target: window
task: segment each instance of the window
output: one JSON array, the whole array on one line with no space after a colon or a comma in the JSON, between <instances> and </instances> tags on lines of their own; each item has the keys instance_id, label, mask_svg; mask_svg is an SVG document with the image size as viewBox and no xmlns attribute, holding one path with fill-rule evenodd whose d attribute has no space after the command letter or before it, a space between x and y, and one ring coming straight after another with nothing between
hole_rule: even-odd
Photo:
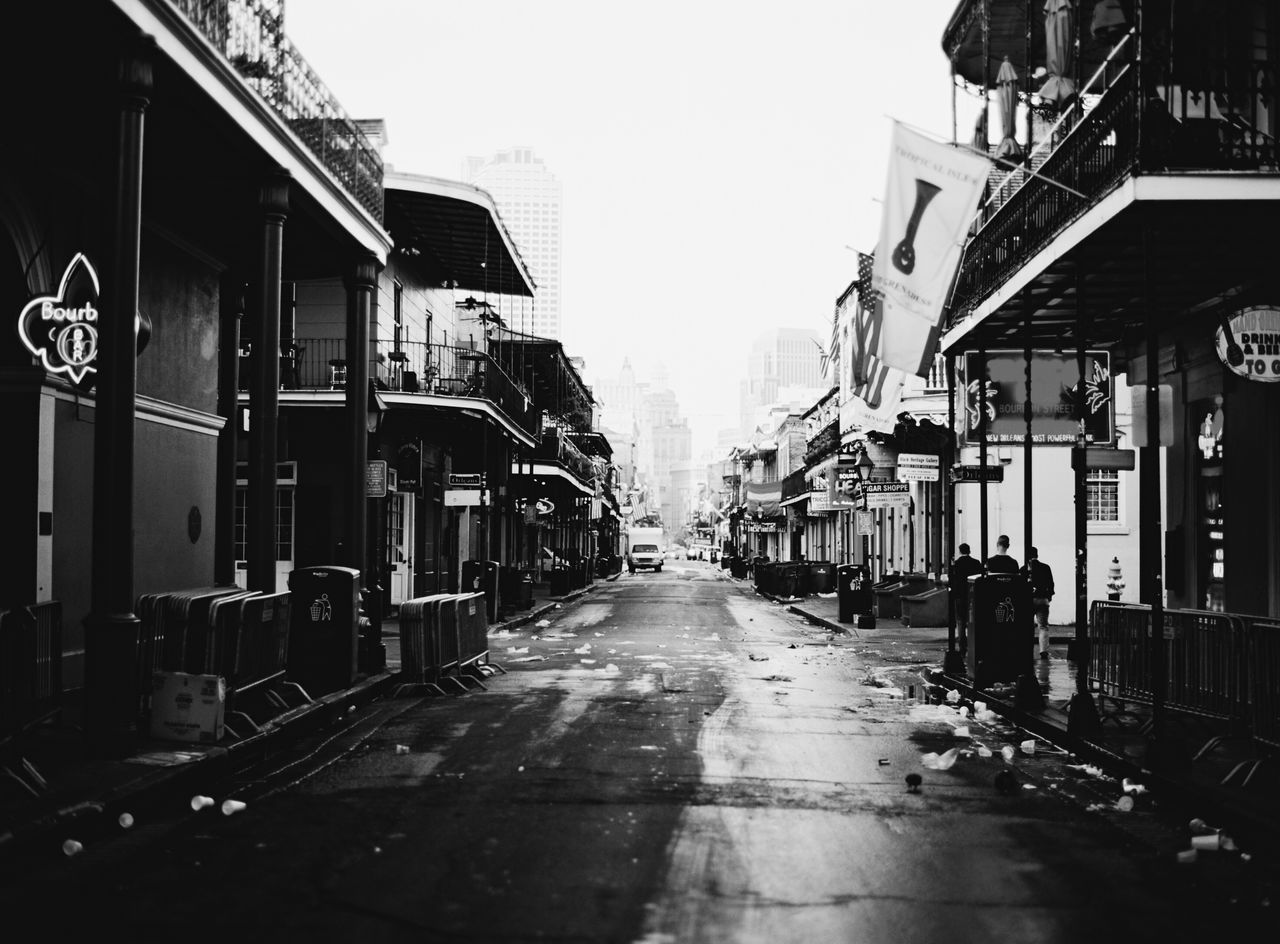
<instances>
[{"instance_id":1,"label":"window","mask_svg":"<svg viewBox=\"0 0 1280 944\"><path fill-rule=\"evenodd\" d=\"M1087 517L1089 522L1119 523L1119 470L1094 469L1089 471L1086 480L1086 497Z\"/></svg>"}]
</instances>

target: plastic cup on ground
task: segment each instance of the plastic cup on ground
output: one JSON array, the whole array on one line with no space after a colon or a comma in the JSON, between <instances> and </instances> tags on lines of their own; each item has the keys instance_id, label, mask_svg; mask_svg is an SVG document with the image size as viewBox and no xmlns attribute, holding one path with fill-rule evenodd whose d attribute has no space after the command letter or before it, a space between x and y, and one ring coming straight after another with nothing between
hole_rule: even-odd
<instances>
[{"instance_id":1,"label":"plastic cup on ground","mask_svg":"<svg viewBox=\"0 0 1280 944\"><path fill-rule=\"evenodd\" d=\"M231 799L227 799L222 803L221 810L223 814L229 816L246 809L246 804L242 801Z\"/></svg>"},{"instance_id":2,"label":"plastic cup on ground","mask_svg":"<svg viewBox=\"0 0 1280 944\"><path fill-rule=\"evenodd\" d=\"M66 839L62 845L62 851L66 856L71 857L83 851L83 846L79 841L72 839Z\"/></svg>"},{"instance_id":3,"label":"plastic cup on ground","mask_svg":"<svg viewBox=\"0 0 1280 944\"><path fill-rule=\"evenodd\" d=\"M213 806L215 802L212 797L201 795L196 795L191 798L190 804L193 811L198 811Z\"/></svg>"},{"instance_id":4,"label":"plastic cup on ground","mask_svg":"<svg viewBox=\"0 0 1280 944\"><path fill-rule=\"evenodd\" d=\"M1015 749L1010 745L1006 745L1001 748L1001 753L1005 762L1012 762L1015 756Z\"/></svg>"}]
</instances>

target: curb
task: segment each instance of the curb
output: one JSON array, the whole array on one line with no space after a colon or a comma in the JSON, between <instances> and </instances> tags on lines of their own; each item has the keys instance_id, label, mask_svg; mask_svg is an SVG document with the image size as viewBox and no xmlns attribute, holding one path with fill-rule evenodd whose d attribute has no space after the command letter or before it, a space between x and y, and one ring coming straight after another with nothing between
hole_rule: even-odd
<instances>
[{"instance_id":1,"label":"curb","mask_svg":"<svg viewBox=\"0 0 1280 944\"><path fill-rule=\"evenodd\" d=\"M856 628L826 618L805 610L798 606L792 605L788 607L788 611L804 618L811 623L825 627L838 633L859 638L861 637Z\"/></svg>"}]
</instances>

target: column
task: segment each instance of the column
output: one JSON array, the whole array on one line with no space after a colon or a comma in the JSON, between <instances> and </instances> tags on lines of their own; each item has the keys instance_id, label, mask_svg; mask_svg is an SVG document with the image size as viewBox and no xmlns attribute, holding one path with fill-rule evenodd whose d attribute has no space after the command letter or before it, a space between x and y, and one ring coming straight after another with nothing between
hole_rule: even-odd
<instances>
[{"instance_id":1,"label":"column","mask_svg":"<svg viewBox=\"0 0 1280 944\"><path fill-rule=\"evenodd\" d=\"M244 282L233 272L226 272L220 280L219 374L218 414L226 421L218 437L216 490L214 580L217 586L231 586L235 580L235 554L234 539L236 484L236 451L238 432L238 406L240 327L244 304Z\"/></svg>"},{"instance_id":2,"label":"column","mask_svg":"<svg viewBox=\"0 0 1280 944\"><path fill-rule=\"evenodd\" d=\"M144 122L152 88L153 43L148 37L127 53L120 62L120 94L110 278L106 283L100 332L95 412L91 605L86 627L85 732L100 748L109 748L134 725L138 706L137 655L140 623L134 612L133 481L136 381L135 315L138 309Z\"/></svg>"},{"instance_id":3,"label":"column","mask_svg":"<svg viewBox=\"0 0 1280 944\"><path fill-rule=\"evenodd\" d=\"M276 520L278 399L283 229L288 209L289 176L282 169L268 177L260 186L259 197L263 223L261 248L254 300L257 322L253 345L253 363L250 397L249 466L246 524L247 532L248 589L266 593L276 593Z\"/></svg>"},{"instance_id":4,"label":"column","mask_svg":"<svg viewBox=\"0 0 1280 944\"><path fill-rule=\"evenodd\" d=\"M345 491L347 532L344 546L346 559L338 562L344 566L362 570L362 587L372 586L365 558L367 543L367 503L365 483L367 465L370 327L373 314L377 272L377 261L371 256L362 256L352 264L345 278L347 305L346 341L347 363L345 406L349 458Z\"/></svg>"}]
</instances>

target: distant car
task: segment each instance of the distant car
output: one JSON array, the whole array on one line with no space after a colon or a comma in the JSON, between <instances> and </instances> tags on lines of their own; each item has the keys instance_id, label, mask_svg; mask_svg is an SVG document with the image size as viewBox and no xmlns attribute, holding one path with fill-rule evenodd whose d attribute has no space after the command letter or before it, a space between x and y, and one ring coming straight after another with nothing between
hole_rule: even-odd
<instances>
[{"instance_id":1,"label":"distant car","mask_svg":"<svg viewBox=\"0 0 1280 944\"><path fill-rule=\"evenodd\" d=\"M660 573L663 562L663 553L656 544L639 543L631 546L627 556L628 573L634 574L638 569L651 569Z\"/></svg>"}]
</instances>

